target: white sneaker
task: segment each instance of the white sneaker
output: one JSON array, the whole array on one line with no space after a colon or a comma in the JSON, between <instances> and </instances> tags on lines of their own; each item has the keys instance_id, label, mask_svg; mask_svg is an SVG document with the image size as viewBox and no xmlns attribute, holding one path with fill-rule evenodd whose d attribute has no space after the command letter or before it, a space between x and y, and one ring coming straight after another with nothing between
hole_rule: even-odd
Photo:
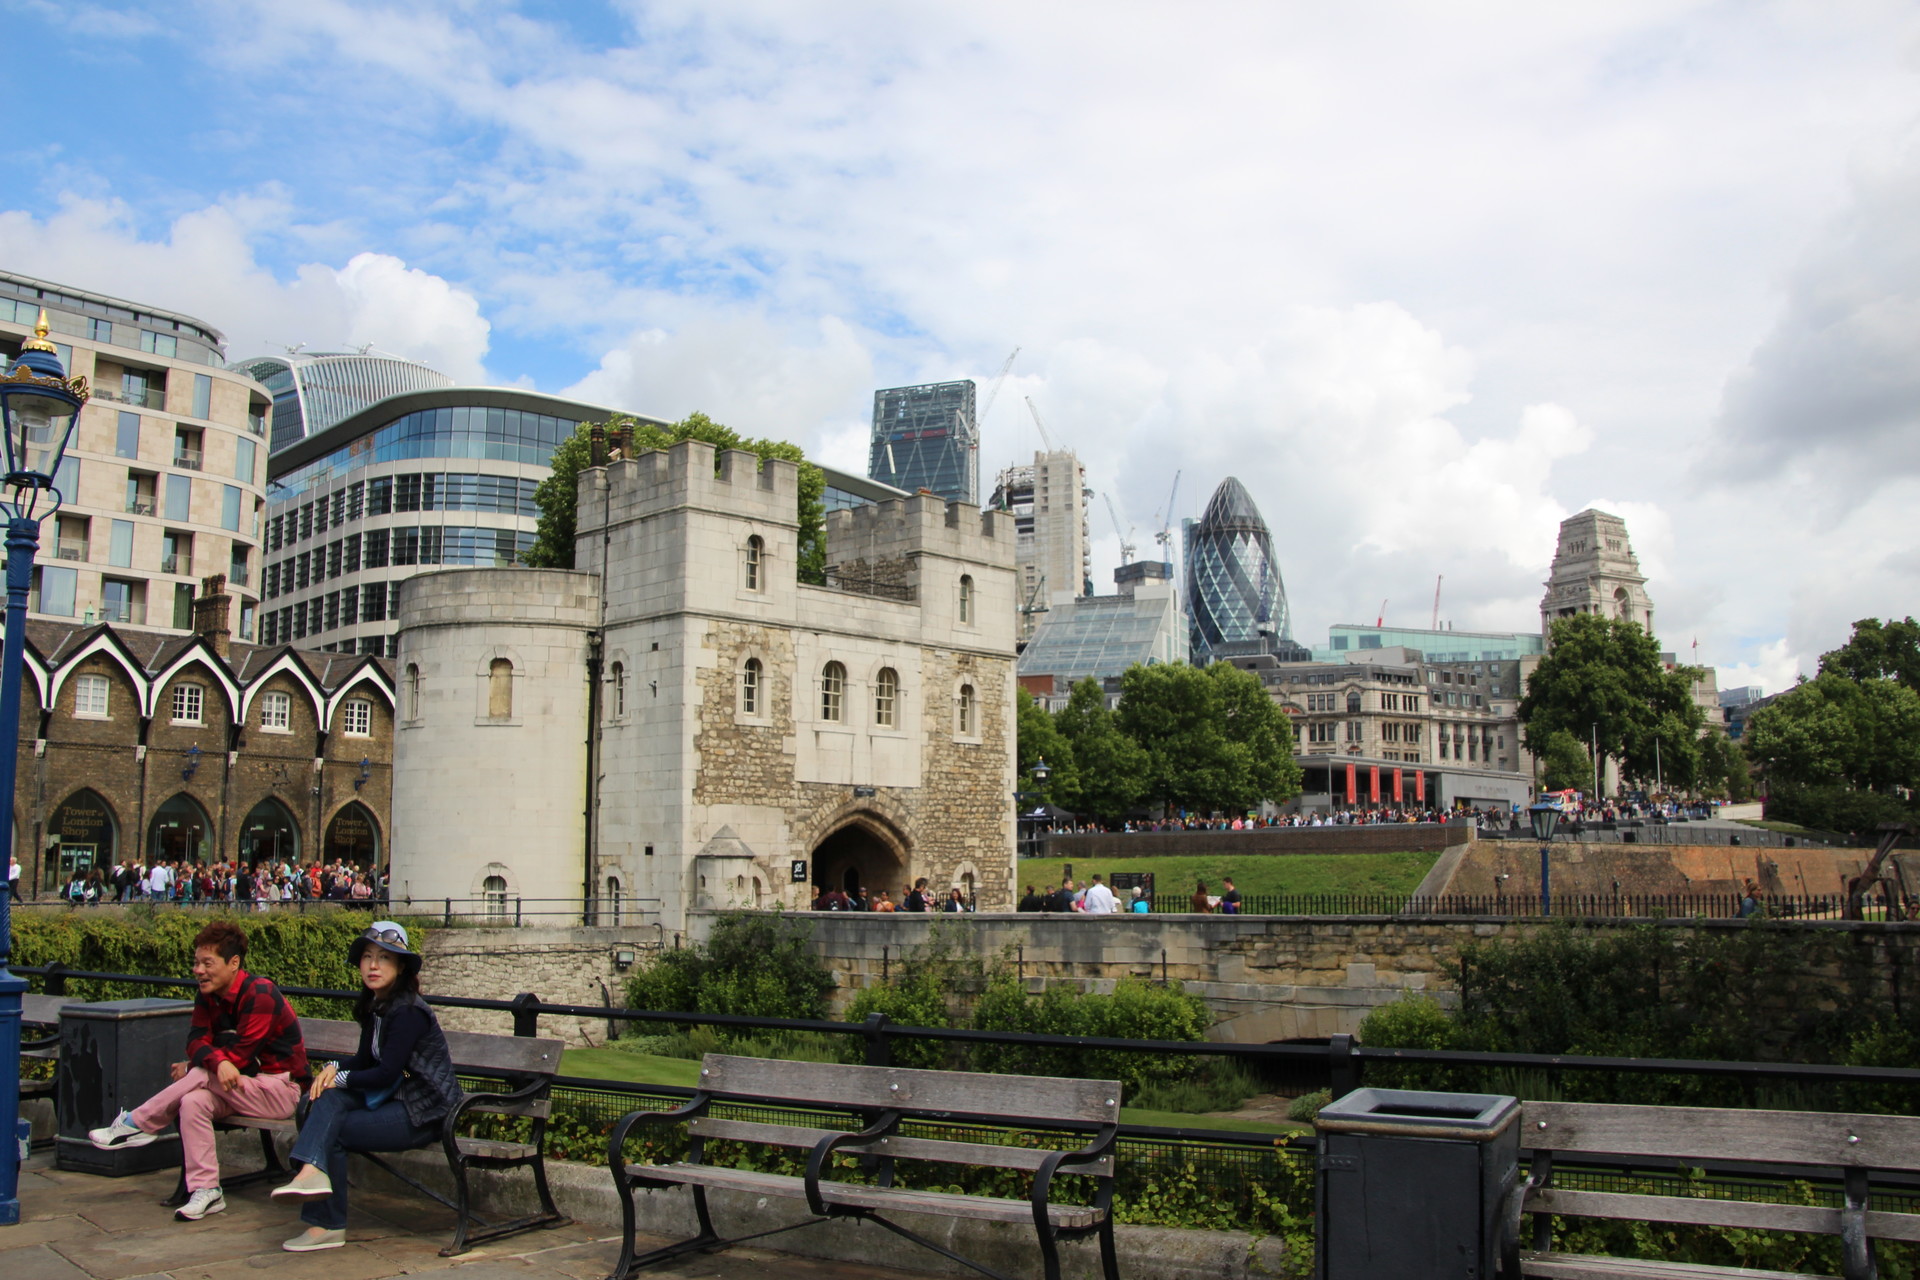
<instances>
[{"instance_id":1,"label":"white sneaker","mask_svg":"<svg viewBox=\"0 0 1920 1280\"><path fill-rule=\"evenodd\" d=\"M176 1220L197 1221L213 1213L223 1212L227 1208L222 1189L218 1186L193 1191L185 1205L177 1209L175 1214Z\"/></svg>"},{"instance_id":2,"label":"white sneaker","mask_svg":"<svg viewBox=\"0 0 1920 1280\"><path fill-rule=\"evenodd\" d=\"M153 1142L156 1136L140 1129L133 1123L129 1112L122 1110L108 1126L90 1130L88 1136L90 1141L97 1149L110 1150L143 1146Z\"/></svg>"},{"instance_id":3,"label":"white sneaker","mask_svg":"<svg viewBox=\"0 0 1920 1280\"><path fill-rule=\"evenodd\" d=\"M310 1227L303 1233L284 1242L282 1246L284 1251L295 1252L303 1252L339 1248L343 1246L345 1241L345 1229L327 1229L316 1227Z\"/></svg>"}]
</instances>

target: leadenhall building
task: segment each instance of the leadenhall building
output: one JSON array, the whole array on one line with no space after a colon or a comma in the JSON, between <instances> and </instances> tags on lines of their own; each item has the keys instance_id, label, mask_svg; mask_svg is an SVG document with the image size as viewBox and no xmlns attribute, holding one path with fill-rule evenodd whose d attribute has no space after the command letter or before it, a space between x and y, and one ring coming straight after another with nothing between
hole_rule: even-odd
<instances>
[{"instance_id":1,"label":"leadenhall building","mask_svg":"<svg viewBox=\"0 0 1920 1280\"><path fill-rule=\"evenodd\" d=\"M206 579L193 603L193 630L186 635L113 624L79 625L34 618L28 624L14 821L23 895L54 895L71 877L127 859L191 863L343 861L370 869L384 865L390 828L394 690L390 664L383 658L234 643L228 629L233 603L222 577Z\"/></svg>"}]
</instances>

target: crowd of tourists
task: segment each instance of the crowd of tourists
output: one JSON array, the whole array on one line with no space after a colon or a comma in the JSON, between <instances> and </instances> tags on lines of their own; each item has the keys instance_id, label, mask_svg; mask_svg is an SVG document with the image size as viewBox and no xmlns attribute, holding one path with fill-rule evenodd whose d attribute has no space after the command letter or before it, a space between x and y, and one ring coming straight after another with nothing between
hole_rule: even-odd
<instances>
[{"instance_id":1,"label":"crowd of tourists","mask_svg":"<svg viewBox=\"0 0 1920 1280\"><path fill-rule=\"evenodd\" d=\"M888 890L871 890L863 885L851 891L834 888L815 888L811 909L818 911L848 911L930 913L963 913L975 910L972 899L959 887L951 888L943 898L930 888L927 878L922 877L904 891L897 903Z\"/></svg>"},{"instance_id":2,"label":"crowd of tourists","mask_svg":"<svg viewBox=\"0 0 1920 1280\"><path fill-rule=\"evenodd\" d=\"M187 904L206 903L250 904L260 910L301 901L385 902L387 894L384 874L345 862L299 864L288 860L264 860L248 865L235 860L206 863L158 860L148 863L127 859L104 869L76 870L61 890L61 897L74 907L134 902Z\"/></svg>"}]
</instances>

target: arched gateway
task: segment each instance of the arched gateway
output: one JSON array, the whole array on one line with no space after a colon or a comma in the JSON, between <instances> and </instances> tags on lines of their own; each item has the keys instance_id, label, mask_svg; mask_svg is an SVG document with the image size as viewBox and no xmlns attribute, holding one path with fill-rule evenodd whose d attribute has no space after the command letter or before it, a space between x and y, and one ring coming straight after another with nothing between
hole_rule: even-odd
<instances>
[{"instance_id":1,"label":"arched gateway","mask_svg":"<svg viewBox=\"0 0 1920 1280\"><path fill-rule=\"evenodd\" d=\"M903 841L890 826L870 817L855 817L838 826L817 844L812 853L810 869L812 883L822 891L838 888L852 896L863 887L875 898L882 889L890 893L898 904L909 886L907 852Z\"/></svg>"}]
</instances>

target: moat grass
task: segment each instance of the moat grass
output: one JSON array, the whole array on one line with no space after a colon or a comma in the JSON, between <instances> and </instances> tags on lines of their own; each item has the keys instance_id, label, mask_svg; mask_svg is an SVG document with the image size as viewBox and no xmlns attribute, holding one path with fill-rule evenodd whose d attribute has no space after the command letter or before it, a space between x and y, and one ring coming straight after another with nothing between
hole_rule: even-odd
<instances>
[{"instance_id":1,"label":"moat grass","mask_svg":"<svg viewBox=\"0 0 1920 1280\"><path fill-rule=\"evenodd\" d=\"M1037 890L1059 885L1069 863L1076 883L1084 885L1095 872L1108 879L1113 872L1141 872L1154 874L1156 894L1191 894L1197 881L1205 881L1211 894L1218 895L1223 877L1231 876L1242 895L1261 894L1413 893L1440 856L1435 852L1394 852L1328 855L1222 855L1091 859L1085 858L1020 858L1015 869L1021 893L1029 884Z\"/></svg>"},{"instance_id":2,"label":"moat grass","mask_svg":"<svg viewBox=\"0 0 1920 1280\"><path fill-rule=\"evenodd\" d=\"M698 1079L699 1063L694 1060L628 1052L613 1047L591 1048L568 1048L564 1051L560 1074L585 1078L694 1088ZM1122 1107L1123 1123L1169 1128L1206 1129L1279 1135L1304 1130L1308 1126L1211 1114L1201 1114Z\"/></svg>"}]
</instances>

